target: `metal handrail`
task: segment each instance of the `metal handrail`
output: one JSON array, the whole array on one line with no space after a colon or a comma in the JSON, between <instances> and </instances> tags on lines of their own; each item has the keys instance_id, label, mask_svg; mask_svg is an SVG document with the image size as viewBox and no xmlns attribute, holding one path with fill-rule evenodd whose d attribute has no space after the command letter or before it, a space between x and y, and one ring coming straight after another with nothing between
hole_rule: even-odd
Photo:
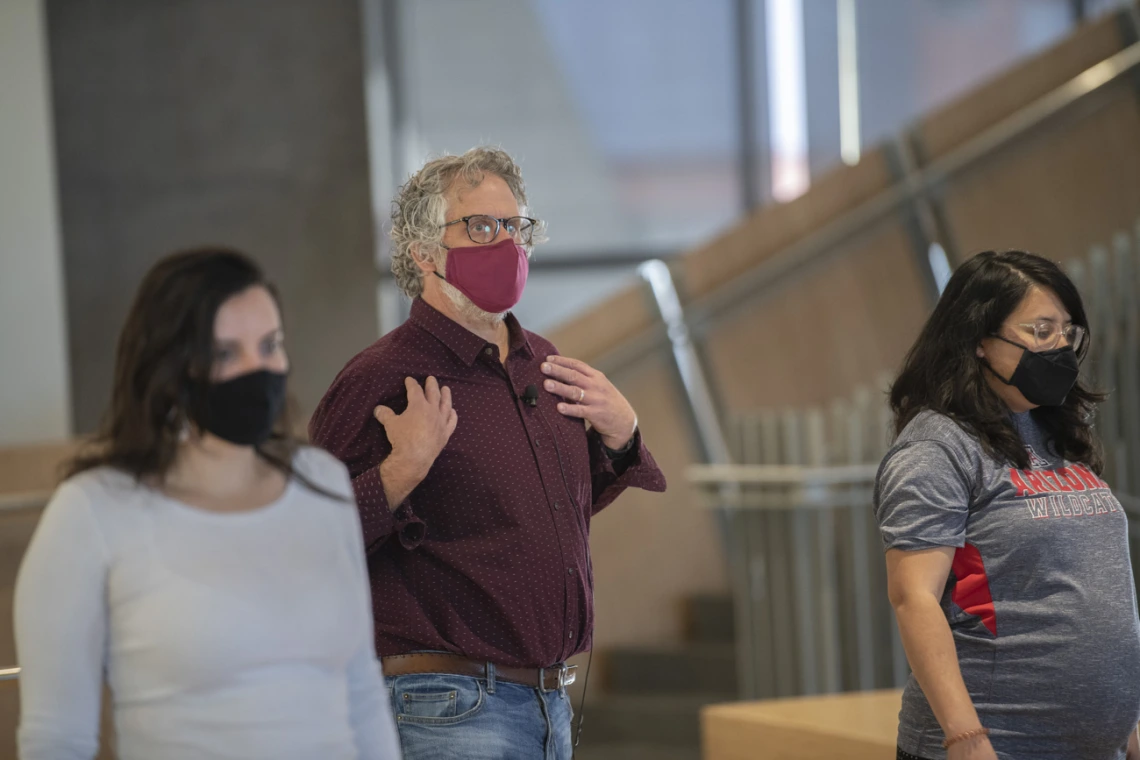
<instances>
[{"instance_id":1,"label":"metal handrail","mask_svg":"<svg viewBox=\"0 0 1140 760\"><path fill-rule=\"evenodd\" d=\"M14 668L0 669L0 681L14 680L18 680L21 670L19 667L12 667Z\"/></svg>"},{"instance_id":2,"label":"metal handrail","mask_svg":"<svg viewBox=\"0 0 1140 760\"><path fill-rule=\"evenodd\" d=\"M687 470L690 483L700 486L714 485L728 482L743 485L861 485L874 480L878 469L877 464L818 467L794 465L767 465L744 464L740 465L694 465Z\"/></svg>"},{"instance_id":3,"label":"metal handrail","mask_svg":"<svg viewBox=\"0 0 1140 760\"><path fill-rule=\"evenodd\" d=\"M871 492L878 469L878 464L834 466L764 465L694 465L687 469L688 482L710 495L705 507L721 510L807 511L863 507L870 503Z\"/></svg>"},{"instance_id":4,"label":"metal handrail","mask_svg":"<svg viewBox=\"0 0 1140 760\"><path fill-rule=\"evenodd\" d=\"M873 595L874 537L869 525L873 486L878 464L865 463L835 466L751 464L731 465L695 465L687 469L688 480L705 496L706 506L720 511L728 524L727 541L735 612L738 673L742 699L841 691L846 674L855 674L849 684L866 690L887 684L876 663L889 663L892 674L899 670L894 663L902 657L876 637L876 630L884 630L889 614L875 604ZM816 434L809 434L803 442L813 452ZM725 499L725 484L733 486L737 496Z\"/></svg>"},{"instance_id":5,"label":"metal handrail","mask_svg":"<svg viewBox=\"0 0 1140 760\"><path fill-rule=\"evenodd\" d=\"M687 322L694 335L703 335L735 309L745 305L760 291L798 270L810 265L846 240L915 199L924 196L951 177L1074 106L1090 95L1101 90L1140 66L1140 41L1096 64L924 167L916 167L889 188L841 215L744 273L686 305ZM662 326L658 324L608 350L595 364L607 371L626 366L667 345L668 339Z\"/></svg>"},{"instance_id":6,"label":"metal handrail","mask_svg":"<svg viewBox=\"0 0 1140 760\"><path fill-rule=\"evenodd\" d=\"M662 321L666 326L676 365L694 416L700 442L704 450L706 461L726 465L732 461L727 442L716 408L714 398L699 357L689 335L681 302L671 271L665 261L653 260L640 265L639 272L651 290Z\"/></svg>"}]
</instances>

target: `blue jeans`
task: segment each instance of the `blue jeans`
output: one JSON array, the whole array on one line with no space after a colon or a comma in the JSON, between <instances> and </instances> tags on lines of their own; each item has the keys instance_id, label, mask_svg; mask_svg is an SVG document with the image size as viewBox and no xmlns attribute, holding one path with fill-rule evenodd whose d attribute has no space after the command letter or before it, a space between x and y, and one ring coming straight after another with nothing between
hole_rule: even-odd
<instances>
[{"instance_id":1,"label":"blue jeans","mask_svg":"<svg viewBox=\"0 0 1140 760\"><path fill-rule=\"evenodd\" d=\"M442 674L417 674L386 678L405 760L572 760L571 700L564 689L542 692L535 688L494 679Z\"/></svg>"}]
</instances>

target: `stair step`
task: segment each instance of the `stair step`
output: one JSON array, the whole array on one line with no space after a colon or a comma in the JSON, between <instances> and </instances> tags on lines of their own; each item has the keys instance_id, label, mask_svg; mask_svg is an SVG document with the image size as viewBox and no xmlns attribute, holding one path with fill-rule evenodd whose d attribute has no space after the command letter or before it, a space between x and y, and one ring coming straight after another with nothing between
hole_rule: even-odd
<instances>
[{"instance_id":1,"label":"stair step","mask_svg":"<svg viewBox=\"0 0 1140 760\"><path fill-rule=\"evenodd\" d=\"M657 747L692 750L698 748L700 743L699 710L706 705L735 700L735 695L719 693L681 696L613 696L587 701L583 731L583 748L622 743L653 745Z\"/></svg>"},{"instance_id":2,"label":"stair step","mask_svg":"<svg viewBox=\"0 0 1140 760\"><path fill-rule=\"evenodd\" d=\"M699 747L685 747L679 748L643 743L620 743L588 746L584 744L574 751L574 760L701 760L701 753Z\"/></svg>"},{"instance_id":3,"label":"stair step","mask_svg":"<svg viewBox=\"0 0 1140 760\"><path fill-rule=\"evenodd\" d=\"M671 648L618 648L607 651L606 666L608 691L615 694L650 694L735 693L737 689L734 646L725 644L694 644Z\"/></svg>"},{"instance_id":4,"label":"stair step","mask_svg":"<svg viewBox=\"0 0 1140 760\"><path fill-rule=\"evenodd\" d=\"M703 594L690 597L686 602L688 637L695 643L732 643L735 639L734 609L731 596L720 594Z\"/></svg>"}]
</instances>

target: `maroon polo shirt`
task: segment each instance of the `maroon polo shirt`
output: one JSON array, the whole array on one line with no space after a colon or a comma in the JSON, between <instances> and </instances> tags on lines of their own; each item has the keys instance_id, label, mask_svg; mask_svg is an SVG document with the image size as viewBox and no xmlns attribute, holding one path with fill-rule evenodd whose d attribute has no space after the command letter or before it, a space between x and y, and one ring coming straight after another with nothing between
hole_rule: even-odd
<instances>
[{"instance_id":1,"label":"maroon polo shirt","mask_svg":"<svg viewBox=\"0 0 1140 760\"><path fill-rule=\"evenodd\" d=\"M548 667L590 647L593 624L592 581L588 542L591 517L614 500L628 486L663 492L666 480L637 433L632 451L616 462L609 457L598 434L557 411L558 398L543 389L542 361L557 350L546 340L521 328L514 316L507 316L511 350L504 366L495 347L416 298L408 321L354 357L337 377L310 420L310 439L343 460L352 475L368 556L378 653L385 656L421 650L442 650L507 666ZM401 414L407 406L404 378L410 376L422 383L432 375L451 390L459 425L425 480L393 511L389 510L378 467L392 449L383 428L372 413L379 403ZM527 386L538 386L537 407L525 403Z\"/></svg>"}]
</instances>

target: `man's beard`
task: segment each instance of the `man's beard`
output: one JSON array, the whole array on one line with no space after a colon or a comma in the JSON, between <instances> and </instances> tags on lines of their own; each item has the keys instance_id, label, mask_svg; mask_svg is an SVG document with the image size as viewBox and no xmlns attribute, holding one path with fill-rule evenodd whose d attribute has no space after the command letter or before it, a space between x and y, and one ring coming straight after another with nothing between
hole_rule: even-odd
<instances>
[{"instance_id":1,"label":"man's beard","mask_svg":"<svg viewBox=\"0 0 1140 760\"><path fill-rule=\"evenodd\" d=\"M478 307L463 293L445 279L441 279L440 283L444 293L452 303L460 315L470 322L493 325L503 322L508 312L496 313L488 312ZM446 266L445 262L441 261L442 266ZM440 274L445 276L445 271Z\"/></svg>"}]
</instances>

